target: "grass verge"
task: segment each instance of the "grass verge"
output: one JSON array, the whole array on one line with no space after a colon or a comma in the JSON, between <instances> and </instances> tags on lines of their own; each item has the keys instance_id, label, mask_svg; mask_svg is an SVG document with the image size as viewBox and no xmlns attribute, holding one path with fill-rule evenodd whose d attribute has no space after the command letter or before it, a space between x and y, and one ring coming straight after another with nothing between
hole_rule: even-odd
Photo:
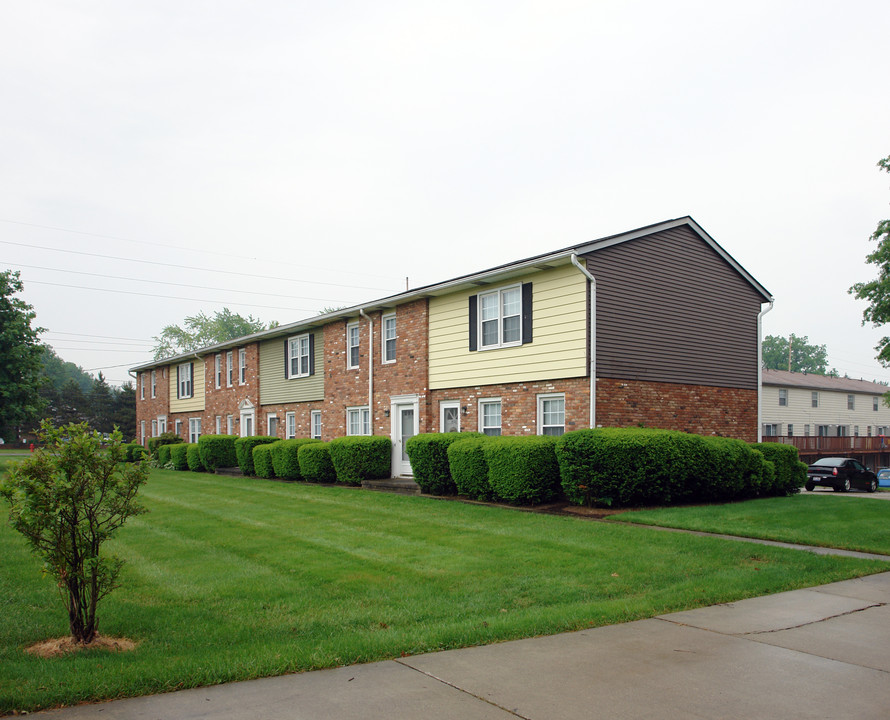
<instances>
[{"instance_id":1,"label":"grass verge","mask_svg":"<svg viewBox=\"0 0 890 720\"><path fill-rule=\"evenodd\" d=\"M0 714L247 679L624 622L663 613L845 579L887 569L883 563L835 557L547 515L357 490L154 470L141 495L151 513L131 519L114 542L114 550L127 560L120 587L99 608L100 633L136 640L137 649L126 653L89 652L52 659L33 658L23 650L34 642L68 633L63 607L21 538L4 524L0 528L0 588L4 621L0 626Z\"/></svg>"},{"instance_id":2,"label":"grass verge","mask_svg":"<svg viewBox=\"0 0 890 720\"><path fill-rule=\"evenodd\" d=\"M610 520L743 536L824 547L830 547L890 555L890 534L887 529L890 518L890 502L867 497L860 498L836 493L827 498L808 495L796 495L784 498L760 499L721 505L678 507L639 511L631 511L611 516Z\"/></svg>"}]
</instances>

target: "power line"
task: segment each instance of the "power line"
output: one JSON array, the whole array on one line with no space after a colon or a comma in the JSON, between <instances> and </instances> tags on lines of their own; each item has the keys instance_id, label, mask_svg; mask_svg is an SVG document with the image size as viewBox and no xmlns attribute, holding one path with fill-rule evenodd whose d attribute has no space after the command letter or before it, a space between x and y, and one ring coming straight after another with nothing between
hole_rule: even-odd
<instances>
[{"instance_id":1,"label":"power line","mask_svg":"<svg viewBox=\"0 0 890 720\"><path fill-rule=\"evenodd\" d=\"M151 352L151 349L147 350L110 349L100 349L65 347L57 347L55 350L57 350L91 352L114 353L130 353L147 354Z\"/></svg>"},{"instance_id":2,"label":"power line","mask_svg":"<svg viewBox=\"0 0 890 720\"><path fill-rule=\"evenodd\" d=\"M217 304L226 305L231 304L227 301L220 301L201 298L190 298L186 297L152 294L133 291L115 290L79 286L41 281L30 280L29 284L39 284L51 286L111 293L133 295L166 299L171 299L184 300L192 302ZM282 310L294 312L311 312L305 309L263 305L238 302L237 305L248 307L254 307L268 309Z\"/></svg>"},{"instance_id":3,"label":"power line","mask_svg":"<svg viewBox=\"0 0 890 720\"><path fill-rule=\"evenodd\" d=\"M59 252L106 259L191 270L270 280L277 280L291 283L296 282L335 287L386 292L385 288L370 287L347 284L300 280L276 276L266 276L234 271L220 270L168 263L115 256L89 252L55 248L5 240L0 240L2 244Z\"/></svg>"},{"instance_id":4,"label":"power line","mask_svg":"<svg viewBox=\"0 0 890 720\"><path fill-rule=\"evenodd\" d=\"M97 345L129 345L150 346L150 341L126 341L94 340L81 340L74 338L66 338L64 339L55 340L58 342L74 342ZM46 339L47 342L52 343L53 339L52 338Z\"/></svg>"},{"instance_id":5,"label":"power line","mask_svg":"<svg viewBox=\"0 0 890 720\"><path fill-rule=\"evenodd\" d=\"M286 299L309 300L328 302L343 302L343 299L322 298L314 297L283 295L275 293L258 292L208 286L203 286L165 281L161 281L104 274L24 264L7 262L5 264L17 267L75 274L112 279L140 282L161 285L167 285L195 289L210 290L253 295L261 295Z\"/></svg>"},{"instance_id":6,"label":"power line","mask_svg":"<svg viewBox=\"0 0 890 720\"><path fill-rule=\"evenodd\" d=\"M131 338L125 338L113 336L106 336L90 334L65 332L59 331L48 330L45 332L60 335L67 335L97 338L104 338L114 340L130 340L149 343L150 340Z\"/></svg>"}]
</instances>

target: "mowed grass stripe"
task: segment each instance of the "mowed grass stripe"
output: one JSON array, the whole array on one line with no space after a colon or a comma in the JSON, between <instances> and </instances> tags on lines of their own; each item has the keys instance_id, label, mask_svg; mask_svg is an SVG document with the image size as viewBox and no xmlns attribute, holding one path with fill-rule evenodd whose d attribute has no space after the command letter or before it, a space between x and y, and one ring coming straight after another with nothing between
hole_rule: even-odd
<instances>
[{"instance_id":1,"label":"mowed grass stripe","mask_svg":"<svg viewBox=\"0 0 890 720\"><path fill-rule=\"evenodd\" d=\"M0 552L14 560L0 564L0 587L9 591L0 638L0 711L25 710L92 699L133 695L385 658L626 621L664 612L828 582L884 569L881 564L600 523L479 506L345 489L154 470L142 496L151 513L132 519L112 545L126 561L121 588L104 601L99 614L102 634L129 636L140 643L135 651L117 656L93 652L49 661L28 657L21 648L36 640L66 633L64 614L51 582L43 578L21 539L7 527L0 528Z\"/></svg>"}]
</instances>

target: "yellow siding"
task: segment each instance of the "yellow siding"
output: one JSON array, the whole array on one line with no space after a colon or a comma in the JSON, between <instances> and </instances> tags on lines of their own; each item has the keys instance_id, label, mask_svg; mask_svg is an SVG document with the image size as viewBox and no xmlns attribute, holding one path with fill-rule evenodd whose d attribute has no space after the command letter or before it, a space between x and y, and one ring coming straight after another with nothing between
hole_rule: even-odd
<instances>
[{"instance_id":1,"label":"yellow siding","mask_svg":"<svg viewBox=\"0 0 890 720\"><path fill-rule=\"evenodd\" d=\"M193 397L186 399L177 399L177 368L180 363L169 366L168 375L170 394L170 413L200 411L205 410L205 371L203 358L195 358L189 361L193 364Z\"/></svg>"},{"instance_id":2,"label":"yellow siding","mask_svg":"<svg viewBox=\"0 0 890 720\"><path fill-rule=\"evenodd\" d=\"M260 404L265 405L320 400L324 399L323 331L314 332L315 373L309 377L289 379L284 378L284 345L287 338L281 337L260 343L259 352Z\"/></svg>"},{"instance_id":3,"label":"yellow siding","mask_svg":"<svg viewBox=\"0 0 890 720\"><path fill-rule=\"evenodd\" d=\"M520 280L533 283L532 315L533 342L521 346L469 352L469 297L482 291L500 287L496 285L429 299L429 380L431 389L552 379L585 376L587 372L587 280L573 264L559 268L530 274ZM503 285L513 284L518 280L511 280Z\"/></svg>"}]
</instances>

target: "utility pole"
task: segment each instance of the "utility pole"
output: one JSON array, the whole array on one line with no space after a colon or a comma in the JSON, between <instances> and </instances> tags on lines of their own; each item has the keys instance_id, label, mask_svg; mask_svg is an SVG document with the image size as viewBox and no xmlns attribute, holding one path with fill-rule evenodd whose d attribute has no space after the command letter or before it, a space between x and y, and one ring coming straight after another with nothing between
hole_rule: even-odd
<instances>
[{"instance_id":1,"label":"utility pole","mask_svg":"<svg viewBox=\"0 0 890 720\"><path fill-rule=\"evenodd\" d=\"M791 372L792 366L792 348L794 336L793 334L790 334L789 339L788 363L788 371Z\"/></svg>"}]
</instances>

